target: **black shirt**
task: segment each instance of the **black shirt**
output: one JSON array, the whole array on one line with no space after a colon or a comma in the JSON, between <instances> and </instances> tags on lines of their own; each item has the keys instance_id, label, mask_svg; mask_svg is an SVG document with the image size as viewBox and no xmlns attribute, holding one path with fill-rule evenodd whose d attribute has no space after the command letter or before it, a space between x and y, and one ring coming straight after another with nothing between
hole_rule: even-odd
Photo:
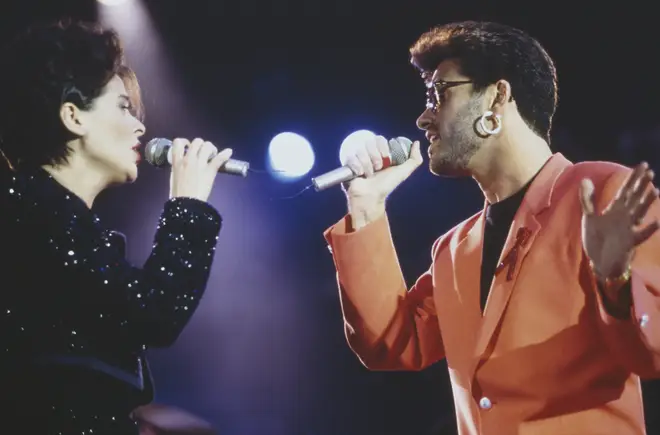
<instances>
[{"instance_id":1,"label":"black shirt","mask_svg":"<svg viewBox=\"0 0 660 435\"><path fill-rule=\"evenodd\" d=\"M481 277L481 310L484 310L492 282L498 262L514 217L533 179L532 179L521 189L513 195L497 203L488 205L485 212L486 216L482 256Z\"/></svg>"}]
</instances>

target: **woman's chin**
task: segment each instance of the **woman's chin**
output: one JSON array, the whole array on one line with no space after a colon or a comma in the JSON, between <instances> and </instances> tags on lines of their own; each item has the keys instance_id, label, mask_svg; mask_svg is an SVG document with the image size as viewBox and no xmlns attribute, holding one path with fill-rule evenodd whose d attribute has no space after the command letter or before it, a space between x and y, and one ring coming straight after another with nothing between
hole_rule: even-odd
<instances>
[{"instance_id":1,"label":"woman's chin","mask_svg":"<svg viewBox=\"0 0 660 435\"><path fill-rule=\"evenodd\" d=\"M136 166L134 170L135 171L132 171L127 174L126 181L128 183L132 183L136 181L138 177L138 170Z\"/></svg>"},{"instance_id":2,"label":"woman's chin","mask_svg":"<svg viewBox=\"0 0 660 435\"><path fill-rule=\"evenodd\" d=\"M123 176L117 177L119 183L132 183L136 181L138 177L138 171L137 164L135 164L130 167L127 167L123 172Z\"/></svg>"}]
</instances>

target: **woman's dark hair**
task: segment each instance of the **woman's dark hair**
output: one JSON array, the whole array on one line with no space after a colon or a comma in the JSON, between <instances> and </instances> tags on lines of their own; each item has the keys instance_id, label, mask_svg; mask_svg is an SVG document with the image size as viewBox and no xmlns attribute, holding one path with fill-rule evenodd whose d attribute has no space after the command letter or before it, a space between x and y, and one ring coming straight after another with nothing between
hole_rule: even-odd
<instances>
[{"instance_id":1,"label":"woman's dark hair","mask_svg":"<svg viewBox=\"0 0 660 435\"><path fill-rule=\"evenodd\" d=\"M70 102L82 110L89 110L113 77L118 76L125 82L138 118L143 115L139 85L132 70L124 65L123 50L118 36L114 31L102 28L92 23L65 20L32 27L12 41L4 50L0 59L0 79L4 89L0 99L0 149L12 166L39 166L48 164L55 165L65 163L70 151L66 143L75 138L60 120L60 111L62 104Z\"/></svg>"}]
</instances>

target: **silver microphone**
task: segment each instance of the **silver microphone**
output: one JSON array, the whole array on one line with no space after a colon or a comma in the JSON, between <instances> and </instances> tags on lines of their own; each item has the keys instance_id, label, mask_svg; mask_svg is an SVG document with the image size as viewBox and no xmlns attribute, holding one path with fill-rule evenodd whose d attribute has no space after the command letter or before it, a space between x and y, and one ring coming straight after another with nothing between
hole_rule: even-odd
<instances>
[{"instance_id":1,"label":"silver microphone","mask_svg":"<svg viewBox=\"0 0 660 435\"><path fill-rule=\"evenodd\" d=\"M351 168L346 165L311 179L316 191L319 191L353 179L357 177ZM383 167L384 170L386 167L399 165L405 162L409 158L412 145L412 141L405 137L396 137L388 141L391 157L389 165Z\"/></svg>"},{"instance_id":2,"label":"silver microphone","mask_svg":"<svg viewBox=\"0 0 660 435\"><path fill-rule=\"evenodd\" d=\"M171 166L172 162L172 147L173 143L171 140L163 138L154 138L146 144L144 155L147 162L157 167ZM226 162L220 167L219 172L246 177L249 167L249 162L231 159Z\"/></svg>"}]
</instances>

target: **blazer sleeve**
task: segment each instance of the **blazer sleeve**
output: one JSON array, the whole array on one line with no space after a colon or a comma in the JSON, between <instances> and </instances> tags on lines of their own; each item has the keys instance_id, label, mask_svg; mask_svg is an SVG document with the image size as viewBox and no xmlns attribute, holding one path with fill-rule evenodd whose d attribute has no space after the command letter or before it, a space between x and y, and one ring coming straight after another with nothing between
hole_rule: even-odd
<instances>
[{"instance_id":1,"label":"blazer sleeve","mask_svg":"<svg viewBox=\"0 0 660 435\"><path fill-rule=\"evenodd\" d=\"M430 269L417 279L413 287L408 291L398 260L391 236L387 215L354 232L348 232L348 215L324 233L329 245L337 272L340 300L348 344L364 366L372 370L421 370L444 358L444 351L433 299L433 281ZM434 246L434 253L438 245L437 241Z\"/></svg>"},{"instance_id":2,"label":"blazer sleeve","mask_svg":"<svg viewBox=\"0 0 660 435\"><path fill-rule=\"evenodd\" d=\"M89 318L96 319L94 325L100 331L116 331L111 336L128 337L133 341L152 347L167 347L176 340L194 313L206 289L222 219L210 204L191 198L173 198L166 202L158 223L151 252L143 267L132 266L124 256L124 241L122 236L112 232L98 230L96 226L84 224L68 218L48 225L40 238L44 243L44 252L57 275L57 282L71 284L59 290L63 297L76 301Z\"/></svg>"},{"instance_id":3,"label":"blazer sleeve","mask_svg":"<svg viewBox=\"0 0 660 435\"><path fill-rule=\"evenodd\" d=\"M631 265L631 279L624 291L629 291L632 304L628 307L623 307L623 311L629 312L629 316L622 318L612 316L605 307L601 294L597 289L595 277L590 274L593 289L595 290L601 322L602 335L615 356L630 371L644 378L654 378L660 376L660 232L656 232L651 238L638 247ZM612 200L630 172L630 169L617 171L609 177L603 186L602 192L596 197L598 210L603 210ZM650 209L642 225L647 225L655 219L660 219L660 203L657 199Z\"/></svg>"}]
</instances>

